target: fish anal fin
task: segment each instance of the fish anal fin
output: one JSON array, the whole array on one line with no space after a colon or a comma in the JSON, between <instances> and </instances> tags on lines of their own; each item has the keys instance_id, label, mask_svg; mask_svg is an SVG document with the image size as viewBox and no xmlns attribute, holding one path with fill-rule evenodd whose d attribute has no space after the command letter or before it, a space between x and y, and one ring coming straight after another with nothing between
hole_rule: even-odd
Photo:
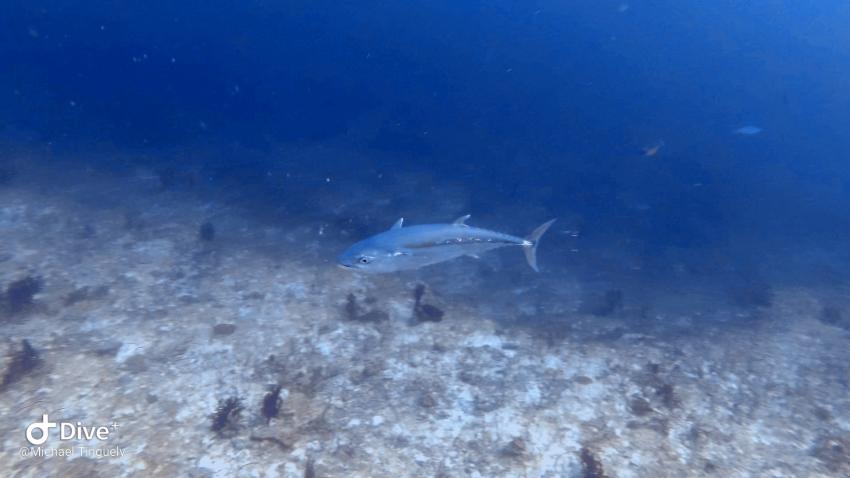
<instances>
[{"instance_id":1,"label":"fish anal fin","mask_svg":"<svg viewBox=\"0 0 850 478\"><path fill-rule=\"evenodd\" d=\"M469 213L458 218L454 221L453 222L454 225L467 226L469 225L465 224L466 219L467 221L471 216Z\"/></svg>"},{"instance_id":2,"label":"fish anal fin","mask_svg":"<svg viewBox=\"0 0 850 478\"><path fill-rule=\"evenodd\" d=\"M397 220L390 229L398 229L402 228L404 219L403 217Z\"/></svg>"}]
</instances>

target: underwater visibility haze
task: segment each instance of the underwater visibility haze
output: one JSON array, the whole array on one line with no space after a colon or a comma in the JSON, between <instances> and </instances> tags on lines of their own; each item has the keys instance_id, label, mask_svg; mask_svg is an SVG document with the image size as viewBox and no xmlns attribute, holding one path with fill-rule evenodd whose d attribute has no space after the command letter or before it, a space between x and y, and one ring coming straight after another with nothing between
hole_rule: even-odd
<instances>
[{"instance_id":1,"label":"underwater visibility haze","mask_svg":"<svg viewBox=\"0 0 850 478\"><path fill-rule=\"evenodd\" d=\"M843 1L715 0L335 2L323 0L103 1L0 1L0 336L0 476L388 477L850 477L850 3Z\"/></svg>"}]
</instances>

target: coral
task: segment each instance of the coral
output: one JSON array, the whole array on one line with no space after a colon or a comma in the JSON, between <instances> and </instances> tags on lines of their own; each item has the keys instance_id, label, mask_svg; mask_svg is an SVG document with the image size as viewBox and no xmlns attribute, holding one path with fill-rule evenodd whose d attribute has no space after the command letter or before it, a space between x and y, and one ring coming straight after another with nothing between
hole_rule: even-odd
<instances>
[{"instance_id":1,"label":"coral","mask_svg":"<svg viewBox=\"0 0 850 478\"><path fill-rule=\"evenodd\" d=\"M602 464L594 453L588 447L582 447L580 451L580 458L582 469L581 478L608 478L604 471Z\"/></svg>"},{"instance_id":2,"label":"coral","mask_svg":"<svg viewBox=\"0 0 850 478\"><path fill-rule=\"evenodd\" d=\"M31 345L27 339L22 340L20 349L10 354L8 364L0 382L0 391L4 390L11 384L17 381L40 365L41 361L38 353Z\"/></svg>"},{"instance_id":3,"label":"coral","mask_svg":"<svg viewBox=\"0 0 850 478\"><path fill-rule=\"evenodd\" d=\"M216 409L210 417L212 421L210 429L219 435L223 435L235 431L238 427L237 421L243 408L242 403L242 399L236 396L220 400Z\"/></svg>"}]
</instances>

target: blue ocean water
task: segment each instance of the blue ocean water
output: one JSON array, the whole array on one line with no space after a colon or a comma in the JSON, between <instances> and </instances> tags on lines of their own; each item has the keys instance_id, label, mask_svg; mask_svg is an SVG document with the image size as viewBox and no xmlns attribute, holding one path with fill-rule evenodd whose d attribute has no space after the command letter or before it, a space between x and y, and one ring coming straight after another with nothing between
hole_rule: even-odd
<instances>
[{"instance_id":1,"label":"blue ocean water","mask_svg":"<svg viewBox=\"0 0 850 478\"><path fill-rule=\"evenodd\" d=\"M0 247L0 334L9 348L1 399L11 412L0 428L2 452L17 452L23 428L46 411L62 408L90 424L123 421L130 458L21 457L0 463L0 476L99 472L117 476L235 476L240 468L249 476L602 476L668 476L793 476L843 476L850 471L848 260L850 256L850 3L716 0L335 2L327 1L92 1L30 0L0 4L0 223L6 243ZM539 246L540 275L531 271L514 249L388 275L361 275L335 268L336 256L352 243L387 229L401 216L407 224L447 223L469 213L470 224L523 237L547 219L558 218ZM734 423L782 415L770 406L736 409L768 398L785 402L794 413L766 426L776 441L800 439L784 459L756 447L764 441L742 428L729 449L706 423L720 406ZM198 425L167 446L185 450L182 463L153 445L156 427L172 416ZM80 367L116 369L106 386L60 367L78 354ZM545 432L543 411L579 404L589 409ZM156 374L170 374L198 395L155 389ZM606 419L614 430L662 435L678 444L646 445L647 437L604 432ZM541 346L552 355L518 370ZM104 386L138 397L125 404ZM770 376L780 356L789 375ZM412 304L414 327L397 312ZM510 395L538 387L543 398ZM748 377L742 386L711 379ZM418 417L433 428L403 424Z\"/></svg>"}]
</instances>

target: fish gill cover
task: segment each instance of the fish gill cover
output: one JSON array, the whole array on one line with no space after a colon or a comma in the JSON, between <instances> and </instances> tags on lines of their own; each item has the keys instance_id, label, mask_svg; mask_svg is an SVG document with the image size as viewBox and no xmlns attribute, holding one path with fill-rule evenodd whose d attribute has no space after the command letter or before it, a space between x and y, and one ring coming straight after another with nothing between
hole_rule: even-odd
<instances>
[{"instance_id":1,"label":"fish gill cover","mask_svg":"<svg viewBox=\"0 0 850 478\"><path fill-rule=\"evenodd\" d=\"M16 452L0 462L0 475L163 476L842 476L850 473L849 331L850 147L850 10L846 2L627 0L584 2L537 1L112 1L12 0L0 4L0 338L1 405L0 447ZM414 252L440 254L434 264L375 276L335 267L336 258L354 244L387 231L402 216L406 227L433 223L460 230L452 221L467 214L478 235L451 234ZM107 441L62 440L58 429L40 449L24 441L25 431L45 414L51 422L93 427L115 423ZM446 248L478 244L491 233L512 235L512 247ZM554 217L558 219L530 250L523 236ZM537 274L524 262L521 249L536 251ZM394 248L383 252L403 259L410 249Z\"/></svg>"}]
</instances>

